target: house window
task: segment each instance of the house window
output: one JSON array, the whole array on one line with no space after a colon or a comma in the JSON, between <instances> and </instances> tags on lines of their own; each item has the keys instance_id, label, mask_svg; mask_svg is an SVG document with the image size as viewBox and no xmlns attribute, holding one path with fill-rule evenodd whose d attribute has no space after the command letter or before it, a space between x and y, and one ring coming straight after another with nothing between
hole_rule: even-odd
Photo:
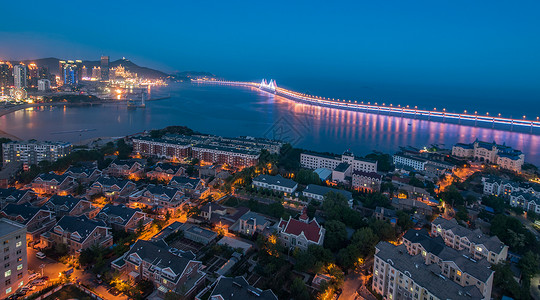
<instances>
[{"instance_id":1,"label":"house window","mask_svg":"<svg viewBox=\"0 0 540 300\"><path fill-rule=\"evenodd\" d=\"M19 240L16 244L16 247L20 247L22 244L21 240L20 242Z\"/></svg>"},{"instance_id":2,"label":"house window","mask_svg":"<svg viewBox=\"0 0 540 300\"><path fill-rule=\"evenodd\" d=\"M17 267L17 270L21 270L23 268L23 264L19 264Z\"/></svg>"},{"instance_id":3,"label":"house window","mask_svg":"<svg viewBox=\"0 0 540 300\"><path fill-rule=\"evenodd\" d=\"M7 270L6 272L5 270L5 277L9 277L11 274L11 270Z\"/></svg>"},{"instance_id":4,"label":"house window","mask_svg":"<svg viewBox=\"0 0 540 300\"><path fill-rule=\"evenodd\" d=\"M12 289L11 287L10 287L6 289L6 294L7 294L11 293Z\"/></svg>"}]
</instances>

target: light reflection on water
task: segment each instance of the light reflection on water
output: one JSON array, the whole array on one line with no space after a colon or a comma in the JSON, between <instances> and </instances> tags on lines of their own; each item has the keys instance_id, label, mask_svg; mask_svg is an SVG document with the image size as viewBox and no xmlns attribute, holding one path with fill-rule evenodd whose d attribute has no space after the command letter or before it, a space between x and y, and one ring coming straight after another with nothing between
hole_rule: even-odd
<instances>
[{"instance_id":1,"label":"light reflection on water","mask_svg":"<svg viewBox=\"0 0 540 300\"><path fill-rule=\"evenodd\" d=\"M522 133L445 123L434 122L335 109L303 104L256 90L235 87L180 84L161 89L164 94L171 93L171 98L158 101L148 101L146 109L128 110L125 105L106 105L90 107L51 107L22 110L0 117L0 129L8 133L24 139L61 140L75 142L93 137L114 136L121 136L172 125L184 125L201 132L230 136L247 135L255 136L276 137L276 129L286 130L290 133L281 137L289 140L299 147L320 151L341 152L349 148L357 154L363 155L375 150L386 152L395 152L399 147L408 145L421 147L436 143L448 147L457 142L472 142L477 136L480 140L503 142L525 152L527 161L540 165L540 136ZM53 133L82 130L83 129L96 129L90 132L54 134Z\"/></svg>"}]
</instances>

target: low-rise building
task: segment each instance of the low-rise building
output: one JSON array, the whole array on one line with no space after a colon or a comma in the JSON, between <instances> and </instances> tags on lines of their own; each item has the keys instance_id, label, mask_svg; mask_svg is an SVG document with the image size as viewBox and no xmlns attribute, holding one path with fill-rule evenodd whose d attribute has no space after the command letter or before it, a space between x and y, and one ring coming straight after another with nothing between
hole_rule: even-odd
<instances>
[{"instance_id":1,"label":"low-rise building","mask_svg":"<svg viewBox=\"0 0 540 300\"><path fill-rule=\"evenodd\" d=\"M129 205L133 208L145 208L143 207L154 209L156 212L165 214L167 211L172 215L179 213L183 205L187 200L183 193L178 189L166 186L149 184L145 189L133 193L129 197Z\"/></svg>"},{"instance_id":2,"label":"low-rise building","mask_svg":"<svg viewBox=\"0 0 540 300\"><path fill-rule=\"evenodd\" d=\"M119 177L133 177L137 178L144 172L144 168L146 164L144 160L138 159L129 159L123 160L119 159L115 159L107 168L103 170L103 173L110 176Z\"/></svg>"},{"instance_id":3,"label":"low-rise building","mask_svg":"<svg viewBox=\"0 0 540 300\"><path fill-rule=\"evenodd\" d=\"M101 176L91 185L87 193L90 195L98 194L102 193L106 197L113 199L115 199L121 196L127 196L135 190L136 186L134 183L128 180L120 180L113 177Z\"/></svg>"},{"instance_id":4,"label":"low-rise building","mask_svg":"<svg viewBox=\"0 0 540 300\"><path fill-rule=\"evenodd\" d=\"M66 170L65 174L67 174L71 176L84 183L92 182L94 181L102 175L102 171L95 167L75 166L71 166Z\"/></svg>"},{"instance_id":5,"label":"low-rise building","mask_svg":"<svg viewBox=\"0 0 540 300\"><path fill-rule=\"evenodd\" d=\"M424 171L425 167L428 162L426 159L414 156L412 156L405 154L398 153L394 155L393 156L393 163L396 167L397 168L409 168L418 171Z\"/></svg>"},{"instance_id":6,"label":"low-rise building","mask_svg":"<svg viewBox=\"0 0 540 300\"><path fill-rule=\"evenodd\" d=\"M6 299L14 294L20 288L28 283L28 272L26 240L26 227L16 222L2 218L0 221L0 243L3 248L3 260L0 264L0 273L2 276L0 282L0 293L1 297Z\"/></svg>"},{"instance_id":7,"label":"low-rise building","mask_svg":"<svg viewBox=\"0 0 540 300\"><path fill-rule=\"evenodd\" d=\"M52 173L43 173L37 176L31 183L31 188L38 194L52 195L55 194L65 195L69 193L75 189L75 178L67 174L59 175L55 173L51 172Z\"/></svg>"},{"instance_id":8,"label":"low-rise building","mask_svg":"<svg viewBox=\"0 0 540 300\"><path fill-rule=\"evenodd\" d=\"M36 243L39 243L41 234L49 230L56 222L53 213L45 208L34 207L27 203L22 204L9 204L0 212L0 216L19 223L25 226L27 235L26 239L28 243L32 245Z\"/></svg>"},{"instance_id":9,"label":"low-rise building","mask_svg":"<svg viewBox=\"0 0 540 300\"><path fill-rule=\"evenodd\" d=\"M525 156L521 151L513 149L514 148L504 145L506 144L500 145L493 142L492 143L480 141L477 138L473 143L467 144L459 143L453 146L452 151L452 155L458 157L472 159L476 161L484 162L498 165L502 168L514 171L515 172L521 172L521 168L524 163Z\"/></svg>"},{"instance_id":10,"label":"low-rise building","mask_svg":"<svg viewBox=\"0 0 540 300\"><path fill-rule=\"evenodd\" d=\"M244 277L226 277L220 276L210 294L209 300L276 300L279 298L270 290L261 290L250 285ZM195 299L200 300L200 297Z\"/></svg>"},{"instance_id":11,"label":"low-rise building","mask_svg":"<svg viewBox=\"0 0 540 300\"><path fill-rule=\"evenodd\" d=\"M366 172L357 170L357 171L352 172L352 185L353 189L364 192L376 192L380 191L380 187L382 182L382 175L375 172Z\"/></svg>"},{"instance_id":12,"label":"low-rise building","mask_svg":"<svg viewBox=\"0 0 540 300\"><path fill-rule=\"evenodd\" d=\"M153 219L149 218L141 209L136 209L130 208L122 205L118 205L106 204L101 210L97 216L97 219L104 221L107 225L116 230L121 230L127 232L134 232L139 229L143 230L145 228L149 226Z\"/></svg>"},{"instance_id":13,"label":"low-rise building","mask_svg":"<svg viewBox=\"0 0 540 300\"><path fill-rule=\"evenodd\" d=\"M291 194L297 189L298 185L294 180L284 178L280 175L273 176L269 175L260 175L252 179L252 186L254 187L268 189L283 193L286 195Z\"/></svg>"},{"instance_id":14,"label":"low-rise building","mask_svg":"<svg viewBox=\"0 0 540 300\"><path fill-rule=\"evenodd\" d=\"M377 206L374 211L374 215L375 219L385 221L389 221L394 227L397 223L397 217L396 212L395 210Z\"/></svg>"},{"instance_id":15,"label":"low-rise building","mask_svg":"<svg viewBox=\"0 0 540 300\"><path fill-rule=\"evenodd\" d=\"M352 171L377 172L377 162L367 159L356 156L350 151L346 151L340 156L311 153L302 153L300 159L301 166L305 168L315 170L315 169L324 168L334 170L339 164L344 163L351 165Z\"/></svg>"},{"instance_id":16,"label":"low-rise building","mask_svg":"<svg viewBox=\"0 0 540 300\"><path fill-rule=\"evenodd\" d=\"M79 254L86 249L93 246L97 246L105 248L111 247L113 244L113 238L110 227L107 227L103 221L93 220L88 219L86 216L77 217L69 216L63 216L51 230L41 235L42 242L47 246L51 247L57 244L66 244L71 254Z\"/></svg>"},{"instance_id":17,"label":"low-rise building","mask_svg":"<svg viewBox=\"0 0 540 300\"><path fill-rule=\"evenodd\" d=\"M8 188L0 188L0 209L11 203L14 204L32 203L37 199L36 195L34 191L30 189L26 190L17 189L13 187Z\"/></svg>"},{"instance_id":18,"label":"low-rise building","mask_svg":"<svg viewBox=\"0 0 540 300\"><path fill-rule=\"evenodd\" d=\"M353 203L353 198L352 193L344 190L327 187L313 184L309 184L302 192L302 195L310 199L316 200L322 202L327 194L331 192L340 194L344 196L347 200L351 207Z\"/></svg>"},{"instance_id":19,"label":"low-rise building","mask_svg":"<svg viewBox=\"0 0 540 300\"><path fill-rule=\"evenodd\" d=\"M432 236L441 236L449 247L459 250L467 250L472 258L478 260L485 258L490 264L497 264L505 261L508 254L508 246L501 242L497 236L486 236L478 229L474 230L474 231L459 225L455 219L447 220L441 217L439 217L432 222L431 233Z\"/></svg>"},{"instance_id":20,"label":"low-rise building","mask_svg":"<svg viewBox=\"0 0 540 300\"><path fill-rule=\"evenodd\" d=\"M158 290L158 294L162 297L168 292L174 292L188 299L192 298L203 285L206 275L202 272L203 266L201 262L181 255L176 255L169 252L169 248L165 242L161 241L151 242L138 239L128 252L118 259L112 262L112 268L122 273L127 275L132 282L137 282L141 280L147 280L153 283Z\"/></svg>"},{"instance_id":21,"label":"low-rise building","mask_svg":"<svg viewBox=\"0 0 540 300\"><path fill-rule=\"evenodd\" d=\"M287 248L298 248L305 251L311 245L317 245L322 246L324 241L325 229L314 219L310 221L304 211L299 220L293 219L290 216L288 220L280 219L277 229L280 240Z\"/></svg>"},{"instance_id":22,"label":"low-rise building","mask_svg":"<svg viewBox=\"0 0 540 300\"><path fill-rule=\"evenodd\" d=\"M207 245L218 237L217 233L208 229L206 229L196 225L185 223L181 228L184 234L184 238L188 239L195 242L205 245Z\"/></svg>"},{"instance_id":23,"label":"low-rise building","mask_svg":"<svg viewBox=\"0 0 540 300\"><path fill-rule=\"evenodd\" d=\"M261 233L266 230L270 228L274 222L262 215L254 212L249 212L240 217L239 222L238 231L243 234L251 236L257 233Z\"/></svg>"},{"instance_id":24,"label":"low-rise building","mask_svg":"<svg viewBox=\"0 0 540 300\"><path fill-rule=\"evenodd\" d=\"M156 179L169 182L173 177L177 176L181 176L185 174L185 167L179 164L165 163L159 162L151 171L147 172L146 176L151 179Z\"/></svg>"},{"instance_id":25,"label":"low-rise building","mask_svg":"<svg viewBox=\"0 0 540 300\"><path fill-rule=\"evenodd\" d=\"M76 198L70 195L66 196L53 195L45 204L48 210L54 212L57 218L61 218L65 215L76 216L80 216L84 215L91 219L95 217L99 211L99 208L92 205L92 203L86 199L82 198Z\"/></svg>"}]
</instances>

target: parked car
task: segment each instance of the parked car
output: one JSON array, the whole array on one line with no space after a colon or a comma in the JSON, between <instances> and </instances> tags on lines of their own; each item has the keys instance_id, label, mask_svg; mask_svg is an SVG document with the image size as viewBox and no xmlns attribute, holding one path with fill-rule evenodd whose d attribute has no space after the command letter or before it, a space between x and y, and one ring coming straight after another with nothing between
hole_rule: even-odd
<instances>
[{"instance_id":1,"label":"parked car","mask_svg":"<svg viewBox=\"0 0 540 300\"><path fill-rule=\"evenodd\" d=\"M114 287L108 290L108 291L111 295L116 296L117 296L122 293L116 288Z\"/></svg>"},{"instance_id":2,"label":"parked car","mask_svg":"<svg viewBox=\"0 0 540 300\"><path fill-rule=\"evenodd\" d=\"M41 252L37 252L36 255L37 258L42 259L46 258L46 255L45 254Z\"/></svg>"},{"instance_id":3,"label":"parked car","mask_svg":"<svg viewBox=\"0 0 540 300\"><path fill-rule=\"evenodd\" d=\"M38 273L32 273L34 274L30 274L28 280L31 281L40 277L40 274Z\"/></svg>"}]
</instances>

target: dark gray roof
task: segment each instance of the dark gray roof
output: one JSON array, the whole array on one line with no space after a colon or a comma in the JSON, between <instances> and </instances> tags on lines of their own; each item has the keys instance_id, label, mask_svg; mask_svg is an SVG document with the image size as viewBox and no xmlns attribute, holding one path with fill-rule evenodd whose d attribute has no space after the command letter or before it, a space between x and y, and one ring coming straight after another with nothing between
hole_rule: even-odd
<instances>
[{"instance_id":1,"label":"dark gray roof","mask_svg":"<svg viewBox=\"0 0 540 300\"><path fill-rule=\"evenodd\" d=\"M323 196L330 192L334 192L339 193L346 197L347 201L353 198L352 193L347 191L318 185L313 184L309 184L303 192L307 192Z\"/></svg>"},{"instance_id":2,"label":"dark gray roof","mask_svg":"<svg viewBox=\"0 0 540 300\"><path fill-rule=\"evenodd\" d=\"M191 260L187 258L175 255L169 252L165 243L161 241L153 242L142 240L137 240L135 244L131 248L125 258L128 260L130 255L136 253L142 260L162 269L169 267L177 275L173 281L173 282L177 282L180 276Z\"/></svg>"},{"instance_id":3,"label":"dark gray roof","mask_svg":"<svg viewBox=\"0 0 540 300\"><path fill-rule=\"evenodd\" d=\"M263 174L253 178L253 181L263 182L271 185L275 185L284 187L289 188L294 188L297 184L296 182L290 179L285 178L280 175L273 176L269 175L265 175Z\"/></svg>"},{"instance_id":4,"label":"dark gray roof","mask_svg":"<svg viewBox=\"0 0 540 300\"><path fill-rule=\"evenodd\" d=\"M123 205L116 205L108 204L103 207L103 208L99 213L99 215L105 215L109 218L116 217L121 217L123 220L123 222L116 222L122 225L124 225L131 219L134 214L141 211L141 210L137 208L137 209L130 208Z\"/></svg>"},{"instance_id":5,"label":"dark gray roof","mask_svg":"<svg viewBox=\"0 0 540 300\"><path fill-rule=\"evenodd\" d=\"M59 183L62 183L67 177L71 177L72 178L69 174L58 175L58 174L51 172L49 173L43 173L37 176L39 177L36 178L39 178L44 181L50 181L55 180Z\"/></svg>"},{"instance_id":6,"label":"dark gray roof","mask_svg":"<svg viewBox=\"0 0 540 300\"><path fill-rule=\"evenodd\" d=\"M120 166L125 166L130 168L137 163L141 165L141 166L145 166L145 162L144 160L136 159L115 159L114 162L113 160L109 166L109 167L113 165Z\"/></svg>"},{"instance_id":7,"label":"dark gray roof","mask_svg":"<svg viewBox=\"0 0 540 300\"><path fill-rule=\"evenodd\" d=\"M75 217L66 215L61 218L56 225L61 227L65 231L72 233L77 232L81 237L81 242L85 240L95 229L95 228L99 226L103 227L107 227L103 221L93 220L88 219L86 216Z\"/></svg>"},{"instance_id":8,"label":"dark gray roof","mask_svg":"<svg viewBox=\"0 0 540 300\"><path fill-rule=\"evenodd\" d=\"M443 229L452 231L454 235L457 235L461 237L465 237L471 242L484 245L489 251L493 251L495 253L500 253L505 246L498 237L494 236L488 236L482 233L480 229L472 230L464 227L458 224L455 219L447 220L439 216L432 223L436 225L440 225Z\"/></svg>"},{"instance_id":9,"label":"dark gray roof","mask_svg":"<svg viewBox=\"0 0 540 300\"><path fill-rule=\"evenodd\" d=\"M200 183L201 179L199 178L193 178L181 176L174 176L169 183L170 184L179 186L184 187L190 187L194 188Z\"/></svg>"},{"instance_id":10,"label":"dark gray roof","mask_svg":"<svg viewBox=\"0 0 540 300\"><path fill-rule=\"evenodd\" d=\"M96 181L96 183L98 183L102 185L102 186L109 187L115 185L116 185L120 188L123 189L128 182L131 182L128 180L120 180L114 177L100 176Z\"/></svg>"},{"instance_id":11,"label":"dark gray roof","mask_svg":"<svg viewBox=\"0 0 540 300\"><path fill-rule=\"evenodd\" d=\"M350 166L350 164L345 162L341 162L343 163L338 164L335 168L334 170L338 172L345 172Z\"/></svg>"},{"instance_id":12,"label":"dark gray roof","mask_svg":"<svg viewBox=\"0 0 540 300\"><path fill-rule=\"evenodd\" d=\"M4 198L4 199L11 196L12 197L16 199L16 201L19 201L25 194L29 192L34 192L30 190L20 190L13 187L11 187L6 189L2 188L0 190L0 198Z\"/></svg>"},{"instance_id":13,"label":"dark gray roof","mask_svg":"<svg viewBox=\"0 0 540 300\"><path fill-rule=\"evenodd\" d=\"M446 247L444 240L439 236L434 238L433 239L425 229L419 230L408 230L403 237L404 240L408 240L412 243L417 243L421 245L428 252L438 256L441 251Z\"/></svg>"},{"instance_id":14,"label":"dark gray roof","mask_svg":"<svg viewBox=\"0 0 540 300\"><path fill-rule=\"evenodd\" d=\"M409 255L406 249L405 245L394 246L387 242L379 242L376 247L378 251L375 256L388 263L398 270L403 273L407 272L407 275L419 285L440 299L460 299L464 298L471 299L483 299L482 295L479 289L474 285L463 287L450 279L445 277L441 274L440 269L436 264L426 265L424 259L420 254L413 256Z\"/></svg>"},{"instance_id":15,"label":"dark gray roof","mask_svg":"<svg viewBox=\"0 0 540 300\"><path fill-rule=\"evenodd\" d=\"M170 170L173 174L177 172L182 168L183 168L183 166L178 164L166 163L160 162L159 164L158 162L154 168L154 169L158 169L158 168L164 171Z\"/></svg>"},{"instance_id":16,"label":"dark gray roof","mask_svg":"<svg viewBox=\"0 0 540 300\"><path fill-rule=\"evenodd\" d=\"M47 204L51 204L55 206L60 206L65 205L68 209L68 211L70 211L78 204L81 199L76 198L70 195L64 196L54 195L48 200Z\"/></svg>"},{"instance_id":17,"label":"dark gray roof","mask_svg":"<svg viewBox=\"0 0 540 300\"><path fill-rule=\"evenodd\" d=\"M152 194L155 195L167 195L171 200L174 196L179 190L175 188L167 187L167 186L151 184L147 186L146 190Z\"/></svg>"},{"instance_id":18,"label":"dark gray roof","mask_svg":"<svg viewBox=\"0 0 540 300\"><path fill-rule=\"evenodd\" d=\"M217 283L212 292L210 297L215 296L220 296L224 300L248 300L252 299L271 300L278 300L277 296L270 290L262 290L254 287L249 284L244 277L239 276L234 278L226 277L220 277Z\"/></svg>"},{"instance_id":19,"label":"dark gray roof","mask_svg":"<svg viewBox=\"0 0 540 300\"><path fill-rule=\"evenodd\" d=\"M21 223L25 224L36 214L42 209L35 207L34 207L27 203L21 204L12 204L10 203L2 210L7 216L14 217L20 216L25 220Z\"/></svg>"},{"instance_id":20,"label":"dark gray roof","mask_svg":"<svg viewBox=\"0 0 540 300\"><path fill-rule=\"evenodd\" d=\"M89 176L98 169L95 167L91 168L75 166L70 166L66 171L66 173L77 174L83 174L83 173Z\"/></svg>"}]
</instances>

